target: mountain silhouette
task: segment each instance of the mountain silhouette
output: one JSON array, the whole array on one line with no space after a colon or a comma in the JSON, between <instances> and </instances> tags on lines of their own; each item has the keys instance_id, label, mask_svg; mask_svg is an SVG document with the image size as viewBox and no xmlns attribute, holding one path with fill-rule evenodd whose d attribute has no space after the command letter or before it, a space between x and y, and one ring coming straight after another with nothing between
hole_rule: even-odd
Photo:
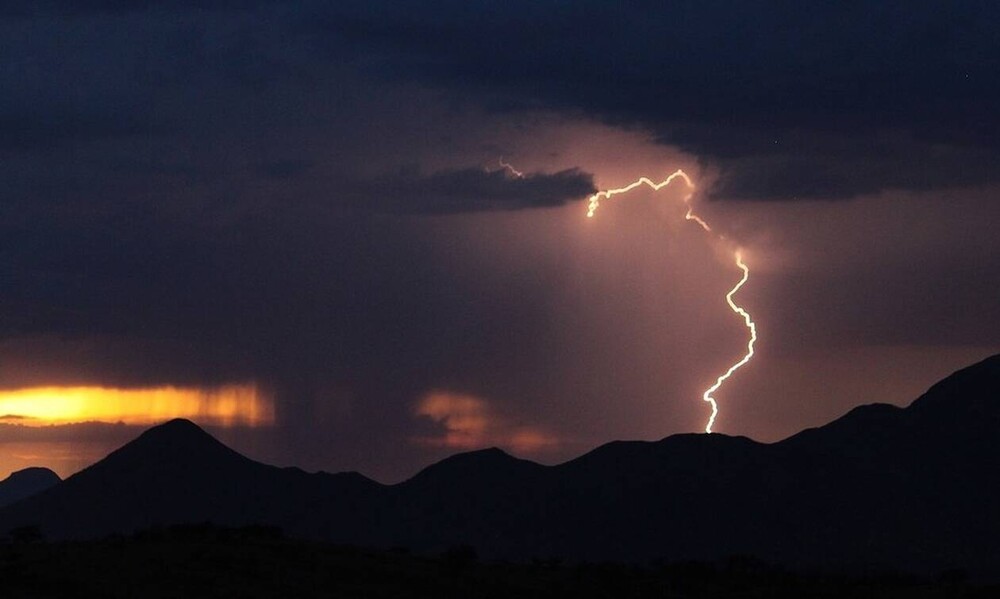
<instances>
[{"instance_id":1,"label":"mountain silhouette","mask_svg":"<svg viewBox=\"0 0 1000 599\"><path fill-rule=\"evenodd\" d=\"M255 462L230 449L190 421L178 419L150 429L95 464L25 502L7 507L0 516L0 531L18 525L40 525L44 534L51 538L90 538L174 523L209 522L228 525L263 524L278 525L291 533L314 534L334 525L323 521L322 513L337 516L337 530L348 538L347 531L362 522L346 517L380 485L356 473L306 473L296 468L280 468Z\"/></svg>"},{"instance_id":2,"label":"mountain silhouette","mask_svg":"<svg viewBox=\"0 0 1000 599\"><path fill-rule=\"evenodd\" d=\"M585 560L690 560L745 555L797 567L844 568L882 567L923 572L960 568L986 574L1000 572L1000 504L991 495L1000 485L1000 451L993 440L1000 421L1000 358L999 354L945 378L906 408L877 404L858 407L833 422L770 445L718 433L673 435L657 442L612 442L556 467L518 459L494 448L451 456L397 485L384 486L355 473L332 475L264 465L240 456L188 421L176 420L151 429L93 466L20 503L0 509L0 531L36 523L52 538L94 537L162 524L209 521L223 525L266 524L282 527L289 535L360 545L438 551L468 544L487 557L519 559L557 557Z\"/></svg>"},{"instance_id":3,"label":"mountain silhouette","mask_svg":"<svg viewBox=\"0 0 1000 599\"><path fill-rule=\"evenodd\" d=\"M7 478L0 482L0 508L36 494L60 482L60 477L54 472L46 468L33 467L14 472Z\"/></svg>"}]
</instances>

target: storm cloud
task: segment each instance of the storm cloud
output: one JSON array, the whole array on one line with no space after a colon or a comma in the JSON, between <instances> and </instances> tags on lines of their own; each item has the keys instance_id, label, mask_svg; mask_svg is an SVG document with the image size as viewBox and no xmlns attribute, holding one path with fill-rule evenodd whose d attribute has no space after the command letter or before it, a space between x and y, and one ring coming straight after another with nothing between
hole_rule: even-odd
<instances>
[{"instance_id":1,"label":"storm cloud","mask_svg":"<svg viewBox=\"0 0 1000 599\"><path fill-rule=\"evenodd\" d=\"M580 201L599 189L682 167L698 182L695 206L731 244L745 244L757 278L740 294L762 319L762 368L813 344L871 343L989 345L999 327L989 302L1000 265L992 232L1000 143L996 4L983 2L795 3L609 3L329 2L52 0L3 3L0 27L0 321L0 388L81 384L126 387L223 385L253 380L276 398L275 431L233 433L232 441L258 458L312 468L358 469L390 480L405 476L453 446L510 442L562 459L604 440L702 429L701 388L744 342L722 299L734 281L729 249L684 224L680 191L609 204L591 221ZM832 414L831 403L804 415L788 400L755 403L746 421L722 420L723 430L779 435ZM795 397L778 384L766 385L744 378L760 397ZM91 441L105 430L96 425L57 433ZM11 442L31 441L14 422L0 430ZM887 203L824 202L880 193ZM934 293L913 293L910 281L922 280ZM951 354L956 367L974 351ZM500 166L503 157L525 175Z\"/></svg>"},{"instance_id":2,"label":"storm cloud","mask_svg":"<svg viewBox=\"0 0 1000 599\"><path fill-rule=\"evenodd\" d=\"M10 5L5 29L14 42L1 76L11 93L0 105L0 129L7 147L46 146L72 138L93 139L184 130L203 136L234 118L262 118L265 123L303 112L309 97L345 96L335 89L378 81L435 87L498 112L565 111L650 131L662 143L689 151L719 171L714 198L839 199L892 189L921 190L992 183L1000 170L1000 123L993 108L1000 102L1000 48L993 30L1000 8L989 2L800 3L774 2L735 5L729 2L633 3L626 9L599 3L512 2L493 6L456 2L408 6L390 2L340 3L266 3L233 1L198 3L107 1ZM248 94L266 102L252 110L253 101L228 116L219 113L226 101ZM278 84L288 91L277 98L264 90ZM280 156L274 161L290 163L302 156ZM60 46L46 44L47 35L61 38Z\"/></svg>"},{"instance_id":3,"label":"storm cloud","mask_svg":"<svg viewBox=\"0 0 1000 599\"><path fill-rule=\"evenodd\" d=\"M408 214L452 214L456 213L560 206L570 201L583 199L596 192L592 175L573 169L561 171L550 175L533 173L518 177L502 169L491 171L483 169L463 169L437 172L429 175L407 172L386 176L360 185L359 194L362 198L361 210Z\"/></svg>"},{"instance_id":4,"label":"storm cloud","mask_svg":"<svg viewBox=\"0 0 1000 599\"><path fill-rule=\"evenodd\" d=\"M738 4L724 2L630 3L627 8L600 3L513 2L487 8L475 4L449 3L446 10L396 6L388 2L339 5L315 25L317 30L349 39L362 51L376 54L368 63L385 78L417 78L484 96L498 110L538 109L575 110L615 123L651 129L663 143L679 147L719 166L723 177L714 193L719 198L838 199L889 189L927 189L996 182L1000 164L1000 122L993 107L1000 103L1000 50L993 25L1000 16L1000 8L989 2L839 2L801 3L776 1Z\"/></svg>"}]
</instances>

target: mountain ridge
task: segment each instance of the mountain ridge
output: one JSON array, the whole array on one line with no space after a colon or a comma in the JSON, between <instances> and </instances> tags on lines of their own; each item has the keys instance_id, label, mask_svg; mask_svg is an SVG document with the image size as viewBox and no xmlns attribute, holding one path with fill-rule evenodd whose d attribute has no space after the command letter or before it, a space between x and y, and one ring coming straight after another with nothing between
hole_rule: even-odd
<instances>
[{"instance_id":1,"label":"mountain ridge","mask_svg":"<svg viewBox=\"0 0 1000 599\"><path fill-rule=\"evenodd\" d=\"M279 526L292 535L360 545L440 551L459 545L473 545L483 556L516 559L552 556L589 560L711 559L737 553L804 567L882 566L914 570L966 567L981 572L1000 572L1000 551L991 540L1000 535L1000 509L983 498L984 489L1000 486L1000 468L992 433L1000 408L1000 358L998 354L945 378L904 409L879 403L858 407L830 423L770 444L716 433L672 435L658 441L612 441L561 464L547 467L493 448L452 455L396 485L382 485L356 473L311 473L253 462L219 442L191 422L174 420L149 430L93 466L20 503L0 509L0 532L17 525L38 524L50 538L93 537L160 524L209 521L224 525L265 524Z\"/></svg>"}]
</instances>

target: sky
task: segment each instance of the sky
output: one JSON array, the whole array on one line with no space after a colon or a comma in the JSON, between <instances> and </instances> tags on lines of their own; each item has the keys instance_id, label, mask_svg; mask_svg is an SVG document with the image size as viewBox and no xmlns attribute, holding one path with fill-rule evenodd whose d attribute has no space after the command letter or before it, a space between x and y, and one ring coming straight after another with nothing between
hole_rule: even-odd
<instances>
[{"instance_id":1,"label":"sky","mask_svg":"<svg viewBox=\"0 0 1000 599\"><path fill-rule=\"evenodd\" d=\"M732 254L739 249L752 273L734 299L752 314L759 336L754 357L719 389L716 432L771 442L829 421L857 405L878 402L906 405L939 378L1000 350L1000 116L999 6L991 2L435 2L15 0L0 6L0 412L0 474L39 464L69 476L166 417L190 417L240 451L263 462L329 471L357 470L383 482L397 482L451 453L492 446L544 463L559 463L614 439L650 439L703 430L710 411L700 394L746 351L747 330L724 300L741 275ZM684 217L689 190L681 184L615 196L588 220L587 197L645 176L660 182L681 168L696 185L689 206L713 227L710 235Z\"/></svg>"}]
</instances>

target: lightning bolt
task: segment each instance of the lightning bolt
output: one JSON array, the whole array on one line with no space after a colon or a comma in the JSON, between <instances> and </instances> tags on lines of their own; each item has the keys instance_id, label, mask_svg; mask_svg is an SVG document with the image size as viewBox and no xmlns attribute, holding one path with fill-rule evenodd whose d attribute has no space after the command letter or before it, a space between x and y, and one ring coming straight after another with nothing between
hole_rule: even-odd
<instances>
[{"instance_id":1,"label":"lightning bolt","mask_svg":"<svg viewBox=\"0 0 1000 599\"><path fill-rule=\"evenodd\" d=\"M757 339L756 325L751 316L744 308L735 303L733 297L749 280L750 271L748 266L743 260L741 251L737 249L733 254L735 264L742 272L742 277L725 296L726 301L732 311L743 319L749 334L746 354L717 378L716 382L702 394L702 400L711 405L711 414L705 427L705 432L710 434L718 413L718 405L714 395L733 374L751 360L754 354L754 346ZM679 178L685 183L689 191L683 200L687 208L685 219L696 223L706 232L713 233L707 222L694 213L690 201L694 193L695 187L689 176L680 168L658 184L644 176L623 187L601 191L590 196L587 217L592 219L602 200L608 200L615 196L626 193L645 184L654 191L658 191ZM501 160L501 165L511 169L514 174L518 173ZM723 235L715 235L720 239L724 239Z\"/></svg>"},{"instance_id":2,"label":"lightning bolt","mask_svg":"<svg viewBox=\"0 0 1000 599\"><path fill-rule=\"evenodd\" d=\"M524 173L518 170L510 164L504 161L503 156L499 160L499 164L501 169L505 169L517 178L524 178Z\"/></svg>"},{"instance_id":3,"label":"lightning bolt","mask_svg":"<svg viewBox=\"0 0 1000 599\"><path fill-rule=\"evenodd\" d=\"M734 251L735 264L743 271L742 279L726 294L726 300L732 311L741 316L749 333L746 353L740 360L729 367L727 371L718 377L715 383L703 393L702 399L711 405L712 412L705 428L705 433L710 433L718 412L717 403L713 395L722 385L729 378L740 368L749 362L754 354L754 345L757 339L756 325L753 321L750 314L743 308L734 302L733 297L749 279L749 268L742 259L741 251Z\"/></svg>"}]
</instances>

